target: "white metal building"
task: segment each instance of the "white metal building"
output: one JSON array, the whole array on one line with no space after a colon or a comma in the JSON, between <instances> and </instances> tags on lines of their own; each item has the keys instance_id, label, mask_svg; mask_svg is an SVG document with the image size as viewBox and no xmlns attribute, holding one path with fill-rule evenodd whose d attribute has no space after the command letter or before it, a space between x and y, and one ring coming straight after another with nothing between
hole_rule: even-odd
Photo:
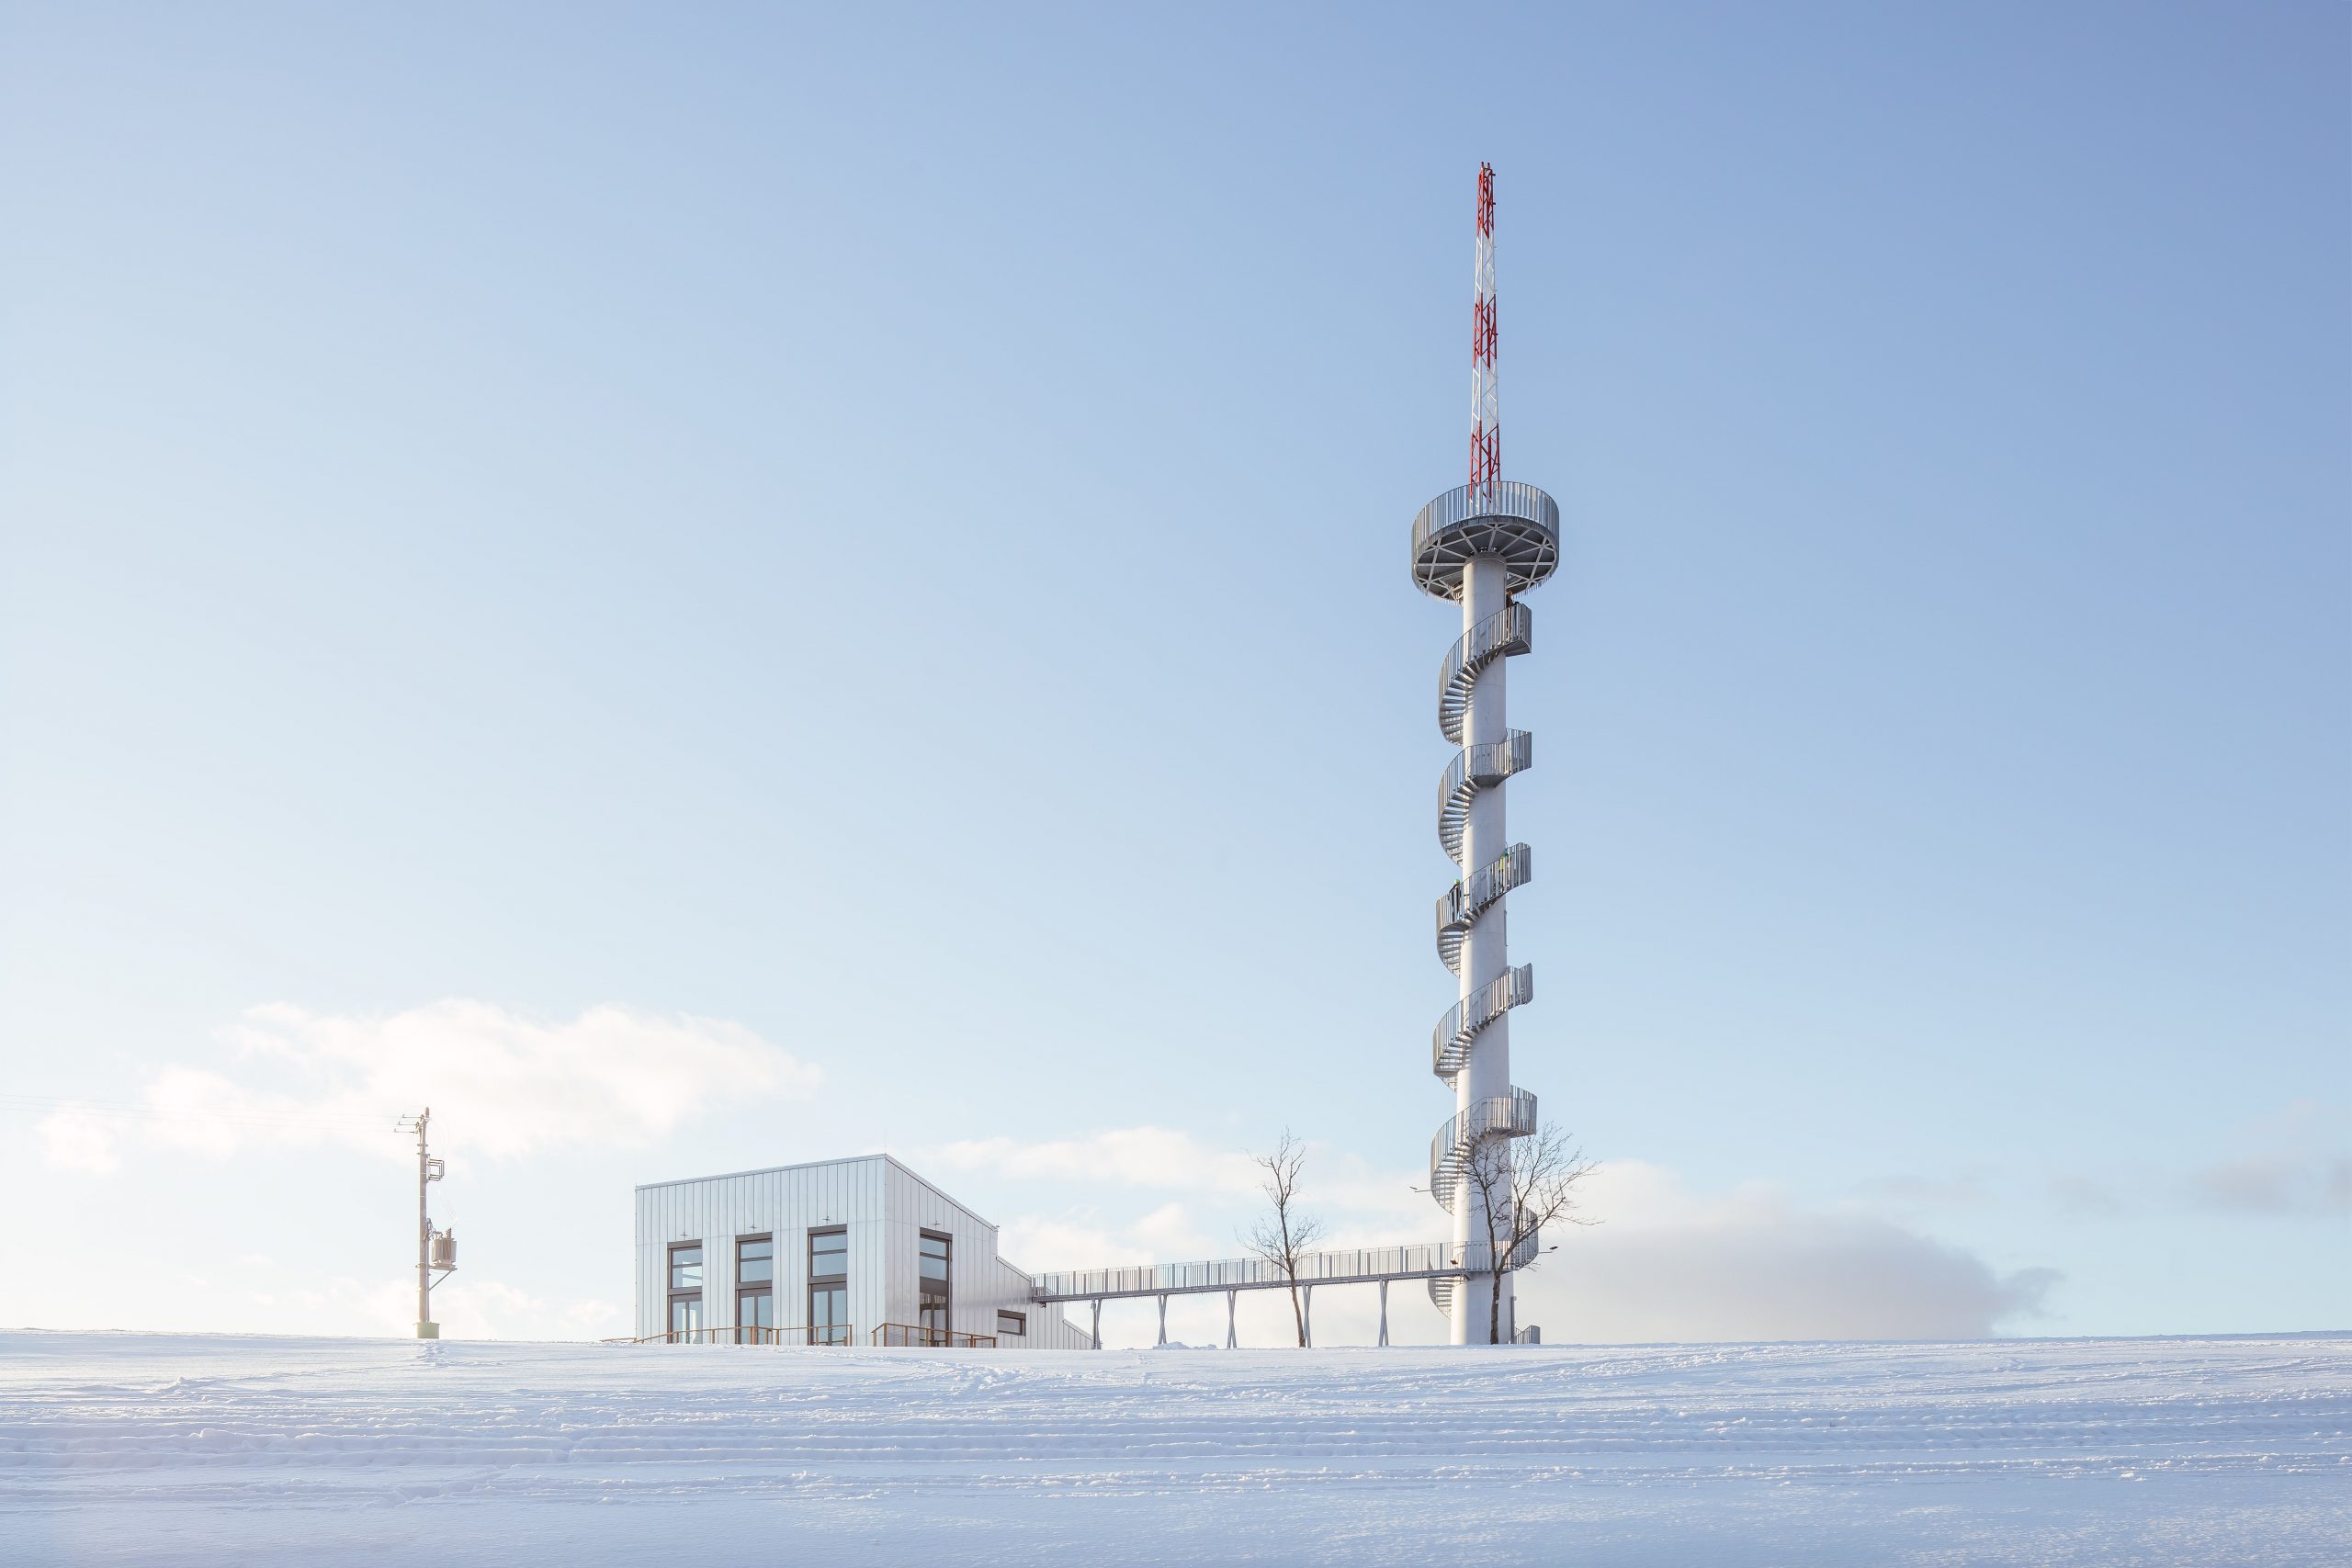
<instances>
[{"instance_id":1,"label":"white metal building","mask_svg":"<svg viewBox=\"0 0 2352 1568\"><path fill-rule=\"evenodd\" d=\"M1033 1278L998 1256L997 1228L885 1154L639 1186L636 1190L636 1333L639 1337L720 1342L868 1345L901 1344L1086 1348L1091 1337L1065 1320L1060 1307L1035 1302Z\"/></svg>"}]
</instances>

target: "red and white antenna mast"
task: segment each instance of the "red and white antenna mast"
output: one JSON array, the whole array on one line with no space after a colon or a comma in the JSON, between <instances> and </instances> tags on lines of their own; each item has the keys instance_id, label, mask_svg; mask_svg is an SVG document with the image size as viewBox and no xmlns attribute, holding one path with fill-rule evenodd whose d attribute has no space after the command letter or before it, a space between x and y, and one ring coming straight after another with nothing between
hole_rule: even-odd
<instances>
[{"instance_id":1,"label":"red and white antenna mast","mask_svg":"<svg viewBox=\"0 0 2352 1568\"><path fill-rule=\"evenodd\" d=\"M1469 458L1469 484L1476 497L1481 497L1500 479L1494 239L1494 176L1491 164L1482 163L1478 177L1475 247L1472 408L1473 423Z\"/></svg>"}]
</instances>

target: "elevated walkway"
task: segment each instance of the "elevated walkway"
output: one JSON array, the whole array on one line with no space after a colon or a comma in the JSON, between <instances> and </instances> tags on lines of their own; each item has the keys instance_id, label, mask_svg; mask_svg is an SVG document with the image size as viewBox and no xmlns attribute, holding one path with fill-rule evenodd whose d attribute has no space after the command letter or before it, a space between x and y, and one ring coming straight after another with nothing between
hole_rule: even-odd
<instances>
[{"instance_id":1,"label":"elevated walkway","mask_svg":"<svg viewBox=\"0 0 2352 1568\"><path fill-rule=\"evenodd\" d=\"M1091 1336L1099 1348L1101 1306L1105 1300L1152 1297L1159 1302L1159 1344L1166 1345L1166 1303L1171 1295L1225 1292L1228 1307L1227 1348L1238 1346L1234 1314L1240 1291L1299 1287L1310 1345L1312 1291L1318 1285L1376 1284L1380 1294L1379 1345L1388 1345L1387 1287L1394 1280L1430 1281L1433 1300L1440 1294L1438 1283L1491 1271L1484 1243L1461 1247L1433 1244L1301 1253L1294 1273L1261 1257L1042 1273L1034 1277L1030 1300L1042 1305L1085 1301L1092 1306ZM1532 1244L1508 1263L1517 1264L1532 1251Z\"/></svg>"}]
</instances>

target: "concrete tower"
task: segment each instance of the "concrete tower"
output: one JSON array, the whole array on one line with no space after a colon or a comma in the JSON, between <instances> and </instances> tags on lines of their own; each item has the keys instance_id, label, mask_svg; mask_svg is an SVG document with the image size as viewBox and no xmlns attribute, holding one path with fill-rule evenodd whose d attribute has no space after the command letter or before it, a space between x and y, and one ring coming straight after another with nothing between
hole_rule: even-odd
<instances>
[{"instance_id":1,"label":"concrete tower","mask_svg":"<svg viewBox=\"0 0 2352 1568\"><path fill-rule=\"evenodd\" d=\"M1453 1217L1452 1240L1473 1272L1467 1281L1434 1280L1431 1293L1450 1318L1452 1343L1485 1341L1490 1292L1501 1291L1504 1332L1511 1326L1509 1269L1521 1258L1492 1259L1476 1183L1465 1178L1480 1149L1500 1155L1499 1143L1537 1130L1537 1098L1510 1083L1508 1012L1532 998L1532 966L1509 964L1505 896L1531 876L1530 849L1507 840L1505 781L1532 765L1532 736L1508 728L1505 713L1506 660L1531 648L1532 617L1516 596L1547 580L1558 563L1558 512L1553 498L1532 485L1501 479L1497 393L1492 168L1482 164L1478 181L1473 348L1473 423L1469 484L1435 498L1417 516L1412 529L1413 579L1422 591L1462 606L1462 633L1440 667L1437 720L1446 739L1459 748L1439 784L1438 834L1460 874L1435 908L1438 955L1458 978L1458 1000L1435 1026L1432 1071L1454 1094L1455 1111L1432 1138L1430 1190Z\"/></svg>"}]
</instances>

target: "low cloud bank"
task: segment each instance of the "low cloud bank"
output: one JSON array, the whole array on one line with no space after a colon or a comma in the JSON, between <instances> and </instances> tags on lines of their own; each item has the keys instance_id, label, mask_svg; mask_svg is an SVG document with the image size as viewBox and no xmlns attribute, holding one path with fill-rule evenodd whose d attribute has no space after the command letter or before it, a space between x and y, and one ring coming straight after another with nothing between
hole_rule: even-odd
<instances>
[{"instance_id":1,"label":"low cloud bank","mask_svg":"<svg viewBox=\"0 0 2352 1568\"><path fill-rule=\"evenodd\" d=\"M1862 1208L1810 1209L1762 1186L1720 1196L1691 1194L1670 1172L1634 1161L1604 1168L1596 1179L1589 1212L1603 1224L1549 1238L1562 1246L1522 1281L1521 1321L1542 1323L1547 1339L1594 1342L1787 1339L1965 1339L1989 1337L2037 1314L2060 1275L2048 1268L1999 1271L1979 1257Z\"/></svg>"}]
</instances>

